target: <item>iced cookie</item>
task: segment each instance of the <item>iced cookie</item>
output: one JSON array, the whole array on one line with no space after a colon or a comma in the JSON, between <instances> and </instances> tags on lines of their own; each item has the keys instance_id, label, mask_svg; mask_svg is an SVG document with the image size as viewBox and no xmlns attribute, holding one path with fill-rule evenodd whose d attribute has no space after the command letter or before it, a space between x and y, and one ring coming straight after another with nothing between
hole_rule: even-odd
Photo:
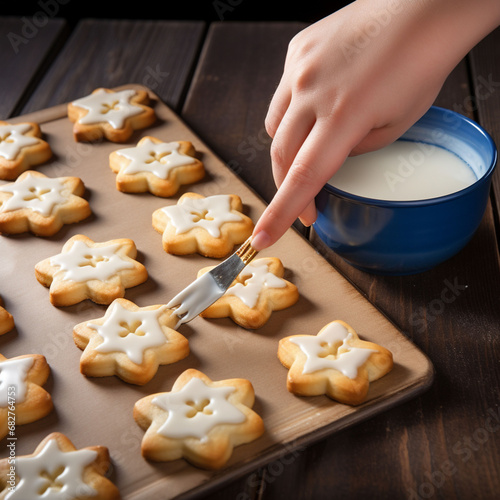
<instances>
[{"instance_id":1,"label":"iced cookie","mask_svg":"<svg viewBox=\"0 0 500 500\"><path fill-rule=\"evenodd\" d=\"M35 276L40 283L50 289L50 302L55 306L68 306L89 299L99 304L110 304L114 299L123 297L126 289L143 283L149 277L145 266L136 260L137 250L134 242L126 238L115 239L104 242L96 242L83 235L74 235L64 245L61 253L41 261L35 266Z\"/></svg>"},{"instance_id":2,"label":"iced cookie","mask_svg":"<svg viewBox=\"0 0 500 500\"><path fill-rule=\"evenodd\" d=\"M0 296L0 336L12 330L15 325L13 317L4 307L3 308L4 304L2 299Z\"/></svg>"},{"instance_id":3,"label":"iced cookie","mask_svg":"<svg viewBox=\"0 0 500 500\"><path fill-rule=\"evenodd\" d=\"M80 222L91 215L91 211L88 201L83 198L86 188L79 177L67 177L51 178L35 171L26 171L18 177L16 181L0 186L0 233L11 234L30 232L38 236L51 236L58 232L64 225Z\"/></svg>"},{"instance_id":4,"label":"iced cookie","mask_svg":"<svg viewBox=\"0 0 500 500\"><path fill-rule=\"evenodd\" d=\"M0 461L0 500L30 500L34 499L67 500L120 500L120 494L116 486L105 476L109 469L111 462L108 449L103 446L94 446L77 449L67 436L55 431L44 438L31 455L16 456L14 466L8 457Z\"/></svg>"},{"instance_id":5,"label":"iced cookie","mask_svg":"<svg viewBox=\"0 0 500 500\"><path fill-rule=\"evenodd\" d=\"M242 213L243 208L241 199L236 195L218 195L206 197L195 193L185 193L179 199L177 204L157 209L153 214L153 226L155 230L162 234L162 242L164 250L169 254L184 255L198 253L207 257L221 258L226 256L233 250L234 245L243 243L252 233L254 225L251 219Z\"/></svg>"},{"instance_id":6,"label":"iced cookie","mask_svg":"<svg viewBox=\"0 0 500 500\"><path fill-rule=\"evenodd\" d=\"M84 322L74 326L73 337L76 345L84 351L80 361L80 372L86 376L97 377L116 375L128 383L143 385L153 378L159 366L173 363L186 357L189 353L189 344L186 338L174 330L177 319L172 310L163 305L140 307L125 299L116 299L108 308L104 317Z\"/></svg>"},{"instance_id":7,"label":"iced cookie","mask_svg":"<svg viewBox=\"0 0 500 500\"><path fill-rule=\"evenodd\" d=\"M42 386L47 380L50 374L50 369L44 356L36 354L24 355L8 359L0 354L0 439L9 434L15 437L17 426L30 423L38 420L49 414L53 408L51 396Z\"/></svg>"},{"instance_id":8,"label":"iced cookie","mask_svg":"<svg viewBox=\"0 0 500 500\"><path fill-rule=\"evenodd\" d=\"M115 151L110 154L110 168L117 174L116 181L116 188L121 192L134 193L149 192L160 197L170 197L177 193L181 185L194 183L202 179L205 174L203 163L195 157L195 150L191 142L186 141L170 142L165 142L153 137L146 136L141 139L136 146Z\"/></svg>"},{"instance_id":9,"label":"iced cookie","mask_svg":"<svg viewBox=\"0 0 500 500\"><path fill-rule=\"evenodd\" d=\"M229 317L242 327L249 329L256 329L262 327L269 319L273 311L281 310L291 306L297 302L299 296L297 286L283 278L285 270L279 258L260 258L249 263L240 274L222 297L199 315L205 318L218 318ZM207 272L214 267L208 267L199 271L198 276Z\"/></svg>"},{"instance_id":10,"label":"iced cookie","mask_svg":"<svg viewBox=\"0 0 500 500\"><path fill-rule=\"evenodd\" d=\"M316 335L293 335L280 340L278 350L278 358L285 367L289 369L287 380L287 389L298 396L315 396L325 394L331 398L345 404L354 405L362 403L366 398L370 382L377 380L389 372L393 365L392 353L385 348L374 343L361 340L356 333L348 324L338 320L329 323Z\"/></svg>"},{"instance_id":11,"label":"iced cookie","mask_svg":"<svg viewBox=\"0 0 500 500\"><path fill-rule=\"evenodd\" d=\"M52 156L52 151L50 145L42 139L41 129L37 123L30 122L15 124L11 124L4 121L0 121L0 179L7 180L14 180L23 172L37 165L47 162Z\"/></svg>"},{"instance_id":12,"label":"iced cookie","mask_svg":"<svg viewBox=\"0 0 500 500\"><path fill-rule=\"evenodd\" d=\"M68 104L68 118L73 124L73 135L75 140L79 142L92 142L104 138L112 142L122 143L127 141L135 130L145 128L153 124L156 119L155 112L149 105L150 101L148 93L143 90L128 89L119 91L114 91L102 88L98 88L89 95L76 100Z\"/></svg>"},{"instance_id":13,"label":"iced cookie","mask_svg":"<svg viewBox=\"0 0 500 500\"><path fill-rule=\"evenodd\" d=\"M219 381L212 381L204 374L194 369L188 369L180 375L173 385L171 392L152 394L141 399L135 404L133 414L138 425L146 431L142 443L141 450L144 458L154 461L169 461L184 458L195 466L207 469L217 469L223 467L231 456L234 447L255 440L263 434L264 426L261 417L251 409L254 403L254 391L250 381L243 379L230 379Z\"/></svg>"}]
</instances>

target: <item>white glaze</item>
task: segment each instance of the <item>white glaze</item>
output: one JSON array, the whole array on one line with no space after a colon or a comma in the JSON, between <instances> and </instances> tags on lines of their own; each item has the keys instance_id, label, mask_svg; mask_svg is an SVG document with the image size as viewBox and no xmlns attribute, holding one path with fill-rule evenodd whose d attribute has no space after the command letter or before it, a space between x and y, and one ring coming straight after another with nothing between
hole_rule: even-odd
<instances>
[{"instance_id":1,"label":"white glaze","mask_svg":"<svg viewBox=\"0 0 500 500\"><path fill-rule=\"evenodd\" d=\"M167 437L179 439L193 437L203 440L211 429L220 424L234 424L243 423L246 419L245 415L236 407L227 400L228 395L235 391L234 387L229 386L223 387L210 387L197 377L193 377L180 391L160 394L153 399L151 402L169 413L166 420L157 431Z\"/></svg>"},{"instance_id":2,"label":"white glaze","mask_svg":"<svg viewBox=\"0 0 500 500\"><path fill-rule=\"evenodd\" d=\"M9 402L9 395L13 398L13 402L16 404L22 403L25 399L27 390L27 374L33 365L34 361L33 357L7 360L0 362L0 407L4 408L8 406ZM14 392L8 389L15 386Z\"/></svg>"},{"instance_id":3,"label":"white glaze","mask_svg":"<svg viewBox=\"0 0 500 500\"><path fill-rule=\"evenodd\" d=\"M34 137L23 135L31 129L31 124L8 124L6 125L0 125L0 156L8 160L14 160L19 154L22 148L34 145L38 143L39 139Z\"/></svg>"},{"instance_id":4,"label":"white glaze","mask_svg":"<svg viewBox=\"0 0 500 500\"><path fill-rule=\"evenodd\" d=\"M306 361L304 365L303 373L310 373L324 369L333 369L339 371L346 376L352 379L356 378L359 367L365 363L373 352L377 350L349 346L349 342L353 337L342 324L334 322L328 325L323 332L315 336L305 336L293 337L289 341L299 346L302 351L306 354ZM336 356L320 357L325 351L324 343L329 345L342 344L338 347Z\"/></svg>"},{"instance_id":5,"label":"white glaze","mask_svg":"<svg viewBox=\"0 0 500 500\"><path fill-rule=\"evenodd\" d=\"M176 228L176 234L182 234L194 228L203 228L214 238L220 237L220 229L223 224L227 222L236 222L242 220L241 216L231 211L229 195L217 195L204 198L191 198L187 197L182 199L179 204L162 208L162 209L169 218L171 223Z\"/></svg>"},{"instance_id":6,"label":"white glaze","mask_svg":"<svg viewBox=\"0 0 500 500\"><path fill-rule=\"evenodd\" d=\"M38 177L28 174L24 179L16 181L0 187L0 191L13 194L9 198L0 205L0 212L7 212L27 208L37 212L44 216L49 216L52 212L55 205L63 203L68 200L68 196L64 194L65 186L59 179L44 177Z\"/></svg>"},{"instance_id":7,"label":"white glaze","mask_svg":"<svg viewBox=\"0 0 500 500\"><path fill-rule=\"evenodd\" d=\"M85 97L73 101L73 105L86 109L88 112L77 121L82 124L93 124L103 122L107 122L115 129L123 128L126 118L139 114L143 112L143 108L129 102L132 97L136 95L135 90L125 90L117 92L107 92L102 89L100 89L95 92Z\"/></svg>"},{"instance_id":8,"label":"white glaze","mask_svg":"<svg viewBox=\"0 0 500 500\"><path fill-rule=\"evenodd\" d=\"M194 160L192 156L179 153L180 144L178 142L160 143L156 143L147 137L141 144L135 147L122 149L115 152L131 161L129 164L120 171L124 174L135 174L141 172L150 172L162 179L167 179L170 171L174 168L185 165L193 164Z\"/></svg>"},{"instance_id":9,"label":"white glaze","mask_svg":"<svg viewBox=\"0 0 500 500\"><path fill-rule=\"evenodd\" d=\"M476 177L472 169L459 157L443 148L427 144L401 140L393 143L379 150L348 158L336 174L329 180L329 184L349 193L375 199L406 201L413 200L426 199L453 193L468 186L476 181Z\"/></svg>"},{"instance_id":10,"label":"white glaze","mask_svg":"<svg viewBox=\"0 0 500 500\"><path fill-rule=\"evenodd\" d=\"M282 288L286 287L286 281L269 271L269 265L271 261L268 259L259 259L248 264L244 270L240 273L239 279L250 276L242 282L238 282L228 288L225 295L232 295L238 297L248 308L253 308L257 303L259 296L263 289L268 288Z\"/></svg>"},{"instance_id":11,"label":"white glaze","mask_svg":"<svg viewBox=\"0 0 500 500\"><path fill-rule=\"evenodd\" d=\"M204 310L223 295L223 291L209 272L202 275L192 282L169 302L166 306L168 308L175 308L175 313L180 319L175 328L176 329L182 324L187 322L194 318L200 312Z\"/></svg>"},{"instance_id":12,"label":"white glaze","mask_svg":"<svg viewBox=\"0 0 500 500\"><path fill-rule=\"evenodd\" d=\"M142 310L132 311L123 307L117 300L111 304L106 313L104 321L102 325L87 322L87 326L97 331L103 342L94 349L99 352L124 352L133 363L141 364L143 359L145 349L157 346L162 345L168 342L161 328L158 318L164 311L167 307L163 306L154 310Z\"/></svg>"},{"instance_id":13,"label":"white glaze","mask_svg":"<svg viewBox=\"0 0 500 500\"><path fill-rule=\"evenodd\" d=\"M94 279L104 281L115 275L120 271L134 267L134 263L123 259L117 252L121 246L120 244L113 244L97 247L88 247L82 240L76 240L67 252L63 252L50 258L50 263L52 266L59 267L56 276L61 279L77 281L83 282Z\"/></svg>"},{"instance_id":14,"label":"white glaze","mask_svg":"<svg viewBox=\"0 0 500 500\"><path fill-rule=\"evenodd\" d=\"M83 474L84 468L93 462L97 457L97 452L93 450L81 450L62 452L59 448L55 439L49 440L40 453L32 457L20 457L15 459L15 472L20 480L16 487L6 495L5 500L40 500L44 499L57 500L67 500L73 498L80 498L84 496L94 496L98 493L83 481Z\"/></svg>"}]
</instances>

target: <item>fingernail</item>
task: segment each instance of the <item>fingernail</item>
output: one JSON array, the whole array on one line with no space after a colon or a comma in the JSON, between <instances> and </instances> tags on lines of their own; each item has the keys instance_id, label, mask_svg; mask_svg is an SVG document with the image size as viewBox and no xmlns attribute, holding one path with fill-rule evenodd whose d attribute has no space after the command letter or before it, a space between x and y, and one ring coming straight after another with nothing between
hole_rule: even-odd
<instances>
[{"instance_id":1,"label":"fingernail","mask_svg":"<svg viewBox=\"0 0 500 500\"><path fill-rule=\"evenodd\" d=\"M254 249L258 251L262 250L268 246L270 245L271 239L267 232L263 231L259 231L256 235L252 237L252 239L251 244Z\"/></svg>"}]
</instances>

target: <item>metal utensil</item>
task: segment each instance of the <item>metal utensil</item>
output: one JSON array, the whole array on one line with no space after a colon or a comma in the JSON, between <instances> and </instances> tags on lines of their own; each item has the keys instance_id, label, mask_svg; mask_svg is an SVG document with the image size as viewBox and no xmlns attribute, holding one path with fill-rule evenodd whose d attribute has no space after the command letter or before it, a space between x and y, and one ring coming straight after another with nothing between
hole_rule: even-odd
<instances>
[{"instance_id":1,"label":"metal utensil","mask_svg":"<svg viewBox=\"0 0 500 500\"><path fill-rule=\"evenodd\" d=\"M181 325L190 321L207 308L223 295L238 275L244 268L255 256L257 252L251 245L251 238L249 238L238 250L225 260L211 270L199 277L173 298L167 305L168 308L175 308L175 313L179 318L176 329Z\"/></svg>"}]
</instances>

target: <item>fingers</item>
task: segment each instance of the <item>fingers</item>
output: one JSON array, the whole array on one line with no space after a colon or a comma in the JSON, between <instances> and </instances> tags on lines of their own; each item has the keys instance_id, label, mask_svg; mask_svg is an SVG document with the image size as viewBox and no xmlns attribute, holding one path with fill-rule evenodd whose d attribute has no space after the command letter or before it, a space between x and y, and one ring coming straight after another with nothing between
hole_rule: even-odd
<instances>
[{"instance_id":1,"label":"fingers","mask_svg":"<svg viewBox=\"0 0 500 500\"><path fill-rule=\"evenodd\" d=\"M414 120L409 120L401 122L398 122L370 130L368 134L356 145L355 145L350 153L351 156L353 156L375 151L393 142L399 138L403 132L407 130L415 122L418 117Z\"/></svg>"},{"instance_id":2,"label":"fingers","mask_svg":"<svg viewBox=\"0 0 500 500\"><path fill-rule=\"evenodd\" d=\"M280 83L270 103L265 119L265 127L267 132L271 138L274 138L277 130L290 104L291 98L291 93L289 89L285 89L283 83Z\"/></svg>"},{"instance_id":3,"label":"fingers","mask_svg":"<svg viewBox=\"0 0 500 500\"><path fill-rule=\"evenodd\" d=\"M315 122L315 116L313 112L307 108L303 109L295 102L291 102L289 107L278 126L271 147L271 152L272 167L275 184L279 188L286 176L290 167L302 146L310 134Z\"/></svg>"},{"instance_id":4,"label":"fingers","mask_svg":"<svg viewBox=\"0 0 500 500\"><path fill-rule=\"evenodd\" d=\"M317 216L317 212L315 202L311 201L304 211L299 215L299 219L302 223L304 225L307 227L311 226L316 220Z\"/></svg>"},{"instance_id":5,"label":"fingers","mask_svg":"<svg viewBox=\"0 0 500 500\"><path fill-rule=\"evenodd\" d=\"M347 130L334 132L335 128L316 122L311 132L300 149L274 197L255 226L252 243L255 249L261 250L275 243L295 221L300 215L307 224L314 222L316 215L314 199L322 187L344 162L354 144L358 142L360 138L358 134L349 135Z\"/></svg>"}]
</instances>

